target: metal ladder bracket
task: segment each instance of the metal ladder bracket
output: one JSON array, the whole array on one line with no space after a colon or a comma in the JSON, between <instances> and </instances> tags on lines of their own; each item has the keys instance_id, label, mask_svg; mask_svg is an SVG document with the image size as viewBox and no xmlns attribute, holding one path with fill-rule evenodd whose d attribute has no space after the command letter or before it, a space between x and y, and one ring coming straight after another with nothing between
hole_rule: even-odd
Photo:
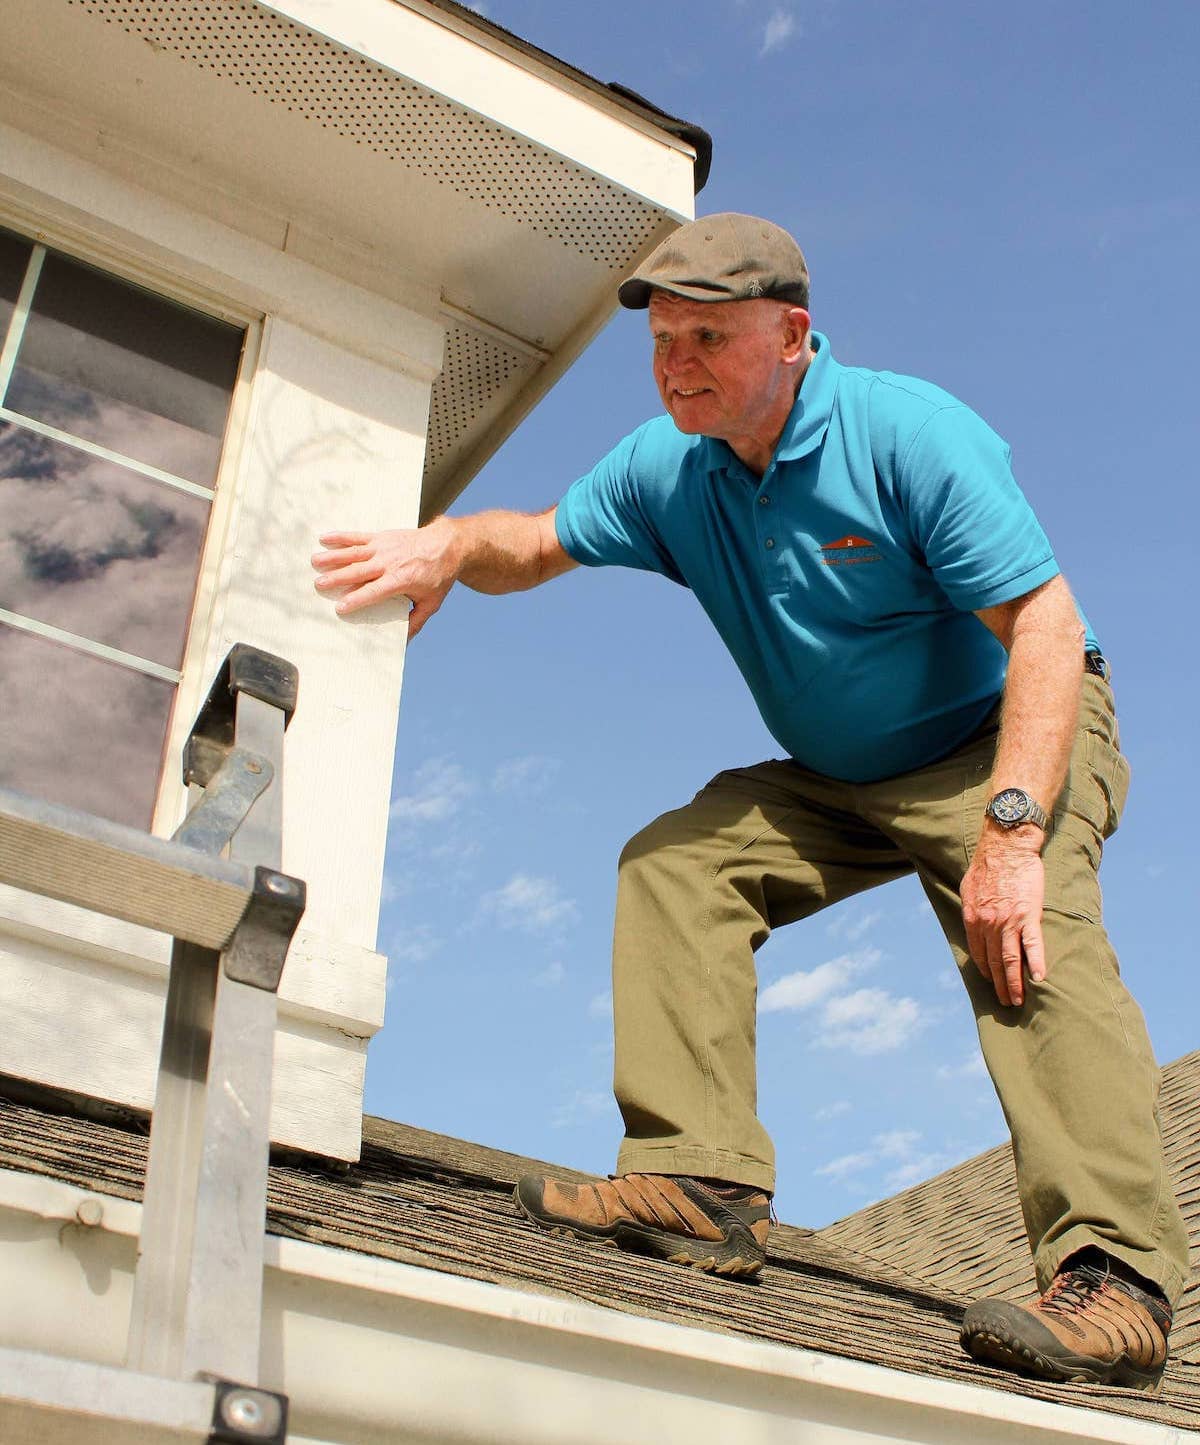
<instances>
[{"instance_id":1,"label":"metal ladder bracket","mask_svg":"<svg viewBox=\"0 0 1200 1445\"><path fill-rule=\"evenodd\" d=\"M273 654L240 643L234 645L225 659L193 726L184 754L185 783L195 781L204 786L204 779L188 777L188 760L194 739L209 742L224 750L233 746L237 695L243 693L282 711L285 730L295 712L298 689L298 671L294 665Z\"/></svg>"},{"instance_id":2,"label":"metal ladder bracket","mask_svg":"<svg viewBox=\"0 0 1200 1445\"><path fill-rule=\"evenodd\" d=\"M258 864L255 868L253 891L245 912L222 956L224 972L229 979L271 992L277 992L288 950L306 906L306 887L303 881Z\"/></svg>"},{"instance_id":3,"label":"metal ladder bracket","mask_svg":"<svg viewBox=\"0 0 1200 1445\"><path fill-rule=\"evenodd\" d=\"M209 1376L200 1377L215 1386L213 1417L209 1445L285 1445L289 1401L285 1395Z\"/></svg>"}]
</instances>

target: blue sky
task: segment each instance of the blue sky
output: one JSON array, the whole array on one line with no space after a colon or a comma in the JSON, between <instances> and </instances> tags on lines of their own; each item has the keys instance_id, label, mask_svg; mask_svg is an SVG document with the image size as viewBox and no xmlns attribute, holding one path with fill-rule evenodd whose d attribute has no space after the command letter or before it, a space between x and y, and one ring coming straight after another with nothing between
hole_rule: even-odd
<instances>
[{"instance_id":1,"label":"blue sky","mask_svg":"<svg viewBox=\"0 0 1200 1445\"><path fill-rule=\"evenodd\" d=\"M697 0L690 6L611 0L601 8L541 0L489 0L488 17L602 79L619 80L714 134L714 171L697 209L751 211L781 222L801 240L813 275L813 317L840 360L928 377L973 405L1012 445L1015 469L1110 657L1135 787L1103 872L1109 927L1163 1062L1198 1046L1193 911L1200 857L1191 758L1200 696L1190 614L1196 535L1198 223L1198 6L1179 3L885 3L881 0ZM408 653L379 944L391 961L387 1025L369 1051L367 1106L370 1112L601 1173L611 1168L621 1127L611 1097L610 930L616 858L623 842L653 816L688 799L714 772L778 754L703 614L684 590L644 574L582 568L536 592L495 600L458 589ZM903 881L776 934L760 953L760 1109L778 1148L780 1217L816 1227L1002 1140L1004 1132L948 951L916 885ZM644 314L622 313L482 473L453 510L546 507L622 435L656 411Z\"/></svg>"}]
</instances>

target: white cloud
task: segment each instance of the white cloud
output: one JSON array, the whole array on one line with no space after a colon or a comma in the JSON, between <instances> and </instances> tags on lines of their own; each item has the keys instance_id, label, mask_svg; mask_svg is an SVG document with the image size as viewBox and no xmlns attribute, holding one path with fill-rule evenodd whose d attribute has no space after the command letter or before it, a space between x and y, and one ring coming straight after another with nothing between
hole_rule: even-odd
<instances>
[{"instance_id":1,"label":"white cloud","mask_svg":"<svg viewBox=\"0 0 1200 1445\"><path fill-rule=\"evenodd\" d=\"M771 14L766 24L759 56L765 56L785 43L797 32L797 23L794 15L790 11L777 7Z\"/></svg>"},{"instance_id":2,"label":"white cloud","mask_svg":"<svg viewBox=\"0 0 1200 1445\"><path fill-rule=\"evenodd\" d=\"M504 794L520 793L526 796L538 795L548 788L561 767L560 760L542 755L529 755L506 760L497 766L491 778L491 787L493 791Z\"/></svg>"},{"instance_id":3,"label":"white cloud","mask_svg":"<svg viewBox=\"0 0 1200 1445\"><path fill-rule=\"evenodd\" d=\"M884 915L881 911L873 911L857 916L842 912L827 925L828 936L852 943L857 942L883 919Z\"/></svg>"},{"instance_id":4,"label":"white cloud","mask_svg":"<svg viewBox=\"0 0 1200 1445\"><path fill-rule=\"evenodd\" d=\"M852 1105L849 1100L841 1099L830 1102L817 1110L812 1114L813 1121L824 1122L837 1118L852 1111Z\"/></svg>"},{"instance_id":5,"label":"white cloud","mask_svg":"<svg viewBox=\"0 0 1200 1445\"><path fill-rule=\"evenodd\" d=\"M532 933L547 933L577 920L578 911L574 900L562 897L557 883L548 878L516 874L501 888L485 895L480 904L484 915L494 918L500 927Z\"/></svg>"},{"instance_id":6,"label":"white cloud","mask_svg":"<svg viewBox=\"0 0 1200 1445\"><path fill-rule=\"evenodd\" d=\"M839 1156L813 1171L818 1176L841 1180L852 1174L859 1173L876 1163L876 1155L870 1151L862 1151Z\"/></svg>"},{"instance_id":7,"label":"white cloud","mask_svg":"<svg viewBox=\"0 0 1200 1445\"><path fill-rule=\"evenodd\" d=\"M884 1132L875 1136L873 1142L875 1149L882 1158L894 1159L898 1158L903 1159L910 1156L914 1147L922 1137L919 1131L908 1129L899 1129Z\"/></svg>"},{"instance_id":8,"label":"white cloud","mask_svg":"<svg viewBox=\"0 0 1200 1445\"><path fill-rule=\"evenodd\" d=\"M555 960L533 978L533 983L539 987L554 987L560 985L566 977L566 970L564 965L561 961Z\"/></svg>"},{"instance_id":9,"label":"white cloud","mask_svg":"<svg viewBox=\"0 0 1200 1445\"><path fill-rule=\"evenodd\" d=\"M414 927L400 929L392 939L388 950L390 962L424 963L440 950L444 943L436 936L431 926L425 923Z\"/></svg>"},{"instance_id":10,"label":"white cloud","mask_svg":"<svg viewBox=\"0 0 1200 1445\"><path fill-rule=\"evenodd\" d=\"M957 968L947 968L939 971L936 977L937 986L943 990L957 992L962 988L962 980Z\"/></svg>"},{"instance_id":11,"label":"white cloud","mask_svg":"<svg viewBox=\"0 0 1200 1445\"><path fill-rule=\"evenodd\" d=\"M454 815L474 790L474 784L461 766L445 758L433 758L422 764L412 776L412 790L393 799L390 808L390 816L399 822L414 825L444 822Z\"/></svg>"},{"instance_id":12,"label":"white cloud","mask_svg":"<svg viewBox=\"0 0 1200 1445\"><path fill-rule=\"evenodd\" d=\"M763 990L759 998L758 1008L761 1013L804 1010L842 989L852 977L877 963L882 956L878 949L869 948L832 959L809 971L799 971L783 976Z\"/></svg>"},{"instance_id":13,"label":"white cloud","mask_svg":"<svg viewBox=\"0 0 1200 1445\"><path fill-rule=\"evenodd\" d=\"M971 1053L958 1065L942 1065L937 1070L937 1077L942 1080L969 1079L988 1079L986 1066L982 1054L976 1050Z\"/></svg>"},{"instance_id":14,"label":"white cloud","mask_svg":"<svg viewBox=\"0 0 1200 1445\"><path fill-rule=\"evenodd\" d=\"M589 1000L588 1011L589 1016L596 1018L613 1018L613 997L610 990L596 995Z\"/></svg>"},{"instance_id":15,"label":"white cloud","mask_svg":"<svg viewBox=\"0 0 1200 1445\"><path fill-rule=\"evenodd\" d=\"M571 1098L554 1109L551 1116L551 1126L556 1129L574 1126L587 1122L615 1110L615 1105L611 1093L597 1090L591 1091L577 1090Z\"/></svg>"},{"instance_id":16,"label":"white cloud","mask_svg":"<svg viewBox=\"0 0 1200 1445\"><path fill-rule=\"evenodd\" d=\"M939 1152L927 1152L916 1155L886 1174L884 1182L888 1189L898 1192L931 1177L949 1166L953 1161L949 1155Z\"/></svg>"},{"instance_id":17,"label":"white cloud","mask_svg":"<svg viewBox=\"0 0 1200 1445\"><path fill-rule=\"evenodd\" d=\"M886 1168L882 1178L882 1186L891 1191L901 1190L930 1176L949 1165L952 1159L945 1153L918 1149L922 1136L918 1130L900 1129L877 1134L866 1149L839 1156L813 1170L816 1176L847 1184L859 1193L867 1192L867 1182L861 1177L871 1172Z\"/></svg>"},{"instance_id":18,"label":"white cloud","mask_svg":"<svg viewBox=\"0 0 1200 1445\"><path fill-rule=\"evenodd\" d=\"M882 989L861 989L852 993L828 999L822 1013L820 1043L826 1047L845 1048L858 1055L869 1055L892 1051L906 1044L922 1028L919 1006L913 998L894 996Z\"/></svg>"}]
</instances>

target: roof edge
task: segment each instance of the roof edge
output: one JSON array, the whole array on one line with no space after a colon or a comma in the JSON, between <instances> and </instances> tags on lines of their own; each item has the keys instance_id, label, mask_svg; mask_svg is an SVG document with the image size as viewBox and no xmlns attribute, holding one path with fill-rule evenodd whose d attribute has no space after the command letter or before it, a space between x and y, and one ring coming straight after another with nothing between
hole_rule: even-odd
<instances>
[{"instance_id":1,"label":"roof edge","mask_svg":"<svg viewBox=\"0 0 1200 1445\"><path fill-rule=\"evenodd\" d=\"M711 135L698 124L674 116L634 90L618 82L605 82L525 39L457 0L394 0L410 7L439 11L464 25L482 32L611 101L692 147L696 155L694 170L694 190L697 195L707 183L711 169L713 142Z\"/></svg>"},{"instance_id":2,"label":"roof edge","mask_svg":"<svg viewBox=\"0 0 1200 1445\"><path fill-rule=\"evenodd\" d=\"M991 1442L1056 1445L1073 1440L1128 1445L1177 1445L1175 1427L1027 1397L622 1312L275 1235L267 1237L267 1274L289 1278L288 1314L305 1318L306 1329L273 1339L300 1428L303 1416L390 1430L419 1425L422 1438L447 1442L484 1437L501 1445L597 1438L595 1424L621 1410L644 1415L649 1390L666 1439L699 1438L706 1423L732 1445L761 1440L764 1420L818 1421L873 1438L918 1443L985 1437ZM76 1232L72 1248L84 1262L110 1260L114 1244L132 1256L142 1206L50 1179L0 1168L0 1210L33 1217L47 1239L75 1220L85 1199L101 1204L100 1224ZM86 1269L55 1276L65 1355L85 1286ZM21 1244L10 1248L19 1288L46 1287L38 1254ZM329 1365L352 1334L357 1344L353 1389ZM86 1301L89 1317L120 1308L110 1294ZM488 1382L502 1383L513 1409L498 1412ZM550 1388L548 1361L563 1388Z\"/></svg>"}]
</instances>

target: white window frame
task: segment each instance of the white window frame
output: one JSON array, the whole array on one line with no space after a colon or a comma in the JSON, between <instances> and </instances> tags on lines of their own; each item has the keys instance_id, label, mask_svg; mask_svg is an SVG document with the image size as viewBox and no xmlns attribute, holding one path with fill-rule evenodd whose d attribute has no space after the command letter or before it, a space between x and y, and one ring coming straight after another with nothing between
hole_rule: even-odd
<instances>
[{"instance_id":1,"label":"white window frame","mask_svg":"<svg viewBox=\"0 0 1200 1445\"><path fill-rule=\"evenodd\" d=\"M170 832L180 817L186 792L175 764L208 684L199 674L217 617L218 585L225 540L234 521L239 500L237 484L265 318L263 312L239 306L214 291L203 288L128 252L120 253L73 228L58 227L48 219L36 225L0 197L0 225L33 247L14 317L0 350L0 394L5 392L45 254L52 251L243 330L244 339L212 489L192 483L30 419L0 405L0 418L211 501L180 666L177 670L0 609L0 621L34 635L62 641L83 654L111 661L175 685L162 754L158 762L151 831ZM27 316L18 319L23 304Z\"/></svg>"}]
</instances>

